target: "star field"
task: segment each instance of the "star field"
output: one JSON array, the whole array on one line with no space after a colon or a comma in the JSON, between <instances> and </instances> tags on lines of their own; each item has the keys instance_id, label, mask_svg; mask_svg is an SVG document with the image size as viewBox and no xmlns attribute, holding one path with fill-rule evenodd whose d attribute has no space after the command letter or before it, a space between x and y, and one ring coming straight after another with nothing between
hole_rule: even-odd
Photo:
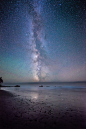
<instances>
[{"instance_id":1,"label":"star field","mask_svg":"<svg viewBox=\"0 0 86 129\"><path fill-rule=\"evenodd\" d=\"M38 82L42 81L46 82L53 81L57 82L72 81L86 81L86 14L85 1L65 0L31 0L33 1L27 0L17 0L15 1L11 0L5 1L7 0L1 0L0 5L0 76L2 76L4 81L7 82Z\"/></svg>"}]
</instances>

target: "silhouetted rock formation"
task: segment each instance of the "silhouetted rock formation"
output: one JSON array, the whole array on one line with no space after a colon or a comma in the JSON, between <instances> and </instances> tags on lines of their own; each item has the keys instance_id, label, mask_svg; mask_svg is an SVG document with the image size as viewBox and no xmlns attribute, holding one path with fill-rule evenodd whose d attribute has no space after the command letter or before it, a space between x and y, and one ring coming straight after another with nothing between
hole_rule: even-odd
<instances>
[{"instance_id":1,"label":"silhouetted rock formation","mask_svg":"<svg viewBox=\"0 0 86 129\"><path fill-rule=\"evenodd\" d=\"M0 86L1 84L2 82L3 84L3 80L1 76L0 79Z\"/></svg>"},{"instance_id":2,"label":"silhouetted rock formation","mask_svg":"<svg viewBox=\"0 0 86 129\"><path fill-rule=\"evenodd\" d=\"M43 85L42 85L38 87L43 87Z\"/></svg>"},{"instance_id":3,"label":"silhouetted rock formation","mask_svg":"<svg viewBox=\"0 0 86 129\"><path fill-rule=\"evenodd\" d=\"M4 86L0 85L0 87L21 87L19 85L13 86Z\"/></svg>"},{"instance_id":4,"label":"silhouetted rock formation","mask_svg":"<svg viewBox=\"0 0 86 129\"><path fill-rule=\"evenodd\" d=\"M18 85L14 86L17 87L21 87Z\"/></svg>"}]
</instances>

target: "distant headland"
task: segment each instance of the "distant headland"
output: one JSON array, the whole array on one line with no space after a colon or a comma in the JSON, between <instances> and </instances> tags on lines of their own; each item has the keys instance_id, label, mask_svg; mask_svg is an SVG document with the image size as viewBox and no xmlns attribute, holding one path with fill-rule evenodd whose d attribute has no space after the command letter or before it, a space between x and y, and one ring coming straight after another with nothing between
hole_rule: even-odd
<instances>
[{"instance_id":1,"label":"distant headland","mask_svg":"<svg viewBox=\"0 0 86 129\"><path fill-rule=\"evenodd\" d=\"M20 85L10 86L6 86L0 85L0 87L20 87Z\"/></svg>"}]
</instances>

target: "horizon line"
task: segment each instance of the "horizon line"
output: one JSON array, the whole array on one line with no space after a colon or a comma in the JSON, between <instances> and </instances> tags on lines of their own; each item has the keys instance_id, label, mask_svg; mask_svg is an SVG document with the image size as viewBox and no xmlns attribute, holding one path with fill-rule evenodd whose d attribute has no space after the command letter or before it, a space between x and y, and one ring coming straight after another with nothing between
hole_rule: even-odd
<instances>
[{"instance_id":1,"label":"horizon line","mask_svg":"<svg viewBox=\"0 0 86 129\"><path fill-rule=\"evenodd\" d=\"M50 82L3 82L6 83L86 83L86 81L61 81L63 82L59 81L54 81Z\"/></svg>"}]
</instances>

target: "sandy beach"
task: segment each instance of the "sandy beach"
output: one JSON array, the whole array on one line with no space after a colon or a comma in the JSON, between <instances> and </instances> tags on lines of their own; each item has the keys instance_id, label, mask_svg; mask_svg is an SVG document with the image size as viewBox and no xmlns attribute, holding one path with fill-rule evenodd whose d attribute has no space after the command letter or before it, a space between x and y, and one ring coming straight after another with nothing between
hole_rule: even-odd
<instances>
[{"instance_id":1,"label":"sandy beach","mask_svg":"<svg viewBox=\"0 0 86 129\"><path fill-rule=\"evenodd\" d=\"M86 91L78 89L79 90L70 90L61 89L57 90L52 90L35 91L36 92L30 91L27 93L30 95L26 96L23 96L19 94L14 94L8 91L2 90L0 90L0 129L86 129ZM34 97L33 98L31 97L32 93Z\"/></svg>"}]
</instances>

